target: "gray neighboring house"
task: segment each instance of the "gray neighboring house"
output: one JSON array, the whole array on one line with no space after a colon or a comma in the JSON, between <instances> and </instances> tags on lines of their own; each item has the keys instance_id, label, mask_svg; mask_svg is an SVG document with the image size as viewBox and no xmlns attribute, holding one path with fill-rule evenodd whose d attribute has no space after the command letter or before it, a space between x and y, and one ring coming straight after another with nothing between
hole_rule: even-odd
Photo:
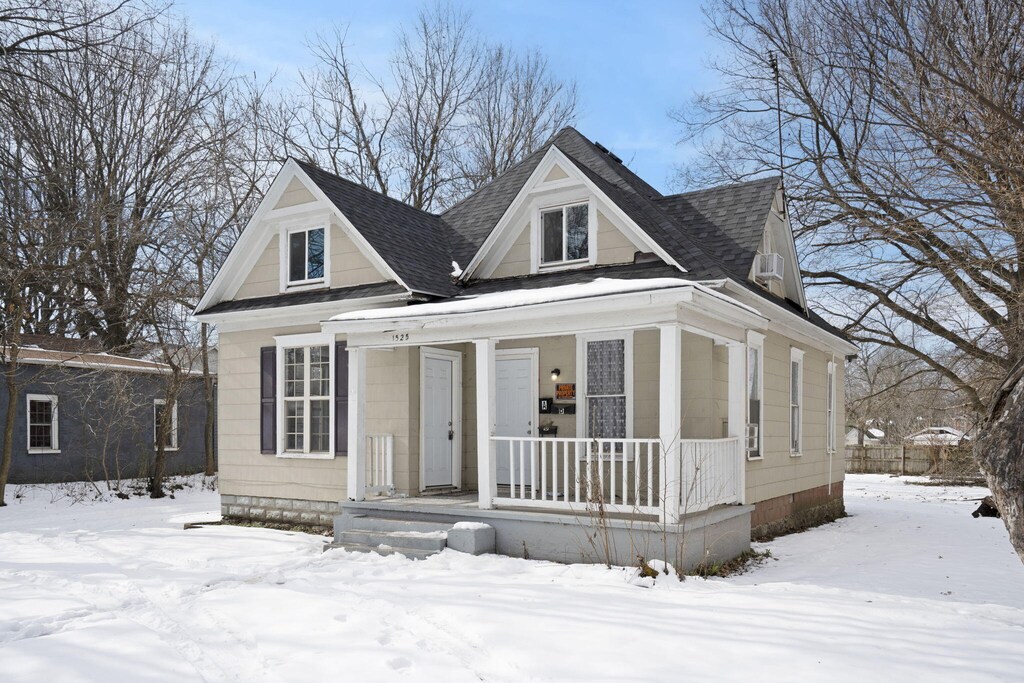
<instances>
[{"instance_id":1,"label":"gray neighboring house","mask_svg":"<svg viewBox=\"0 0 1024 683\"><path fill-rule=\"evenodd\" d=\"M166 365L150 360L101 352L92 341L40 335L26 335L19 353L18 398L13 408L16 412L13 458L8 483L25 484L148 477L154 456L155 414L163 400ZM167 448L167 475L203 472L205 464L203 430L205 419L202 377L191 378L175 409L175 428ZM0 420L5 420L10 404L5 390L0 393Z\"/></svg>"}]
</instances>

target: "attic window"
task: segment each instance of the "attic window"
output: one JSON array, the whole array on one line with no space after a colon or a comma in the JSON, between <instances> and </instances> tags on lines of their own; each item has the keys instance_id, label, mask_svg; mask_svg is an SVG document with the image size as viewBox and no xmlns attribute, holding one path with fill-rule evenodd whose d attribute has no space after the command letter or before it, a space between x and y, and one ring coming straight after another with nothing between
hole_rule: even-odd
<instances>
[{"instance_id":1,"label":"attic window","mask_svg":"<svg viewBox=\"0 0 1024 683\"><path fill-rule=\"evenodd\" d=\"M323 281L325 271L325 255L324 227L296 230L288 232L288 284L302 284Z\"/></svg>"},{"instance_id":2,"label":"attic window","mask_svg":"<svg viewBox=\"0 0 1024 683\"><path fill-rule=\"evenodd\" d=\"M541 212L541 266L588 260L589 256L589 207L586 202Z\"/></svg>"}]
</instances>

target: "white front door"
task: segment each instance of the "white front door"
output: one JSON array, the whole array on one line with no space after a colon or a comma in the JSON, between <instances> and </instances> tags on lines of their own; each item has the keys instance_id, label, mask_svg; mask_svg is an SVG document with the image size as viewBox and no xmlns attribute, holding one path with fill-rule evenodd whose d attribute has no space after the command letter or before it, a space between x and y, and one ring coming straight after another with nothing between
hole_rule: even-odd
<instances>
[{"instance_id":1,"label":"white front door","mask_svg":"<svg viewBox=\"0 0 1024 683\"><path fill-rule=\"evenodd\" d=\"M441 486L451 486L455 484L453 467L455 440L455 433L459 426L455 424L455 414L453 402L456 361L442 356L424 355L422 359L423 367L422 413L423 417L423 481L422 488Z\"/></svg>"},{"instance_id":2,"label":"white front door","mask_svg":"<svg viewBox=\"0 0 1024 683\"><path fill-rule=\"evenodd\" d=\"M533 375L533 358L522 355L496 359L496 436L530 437L538 434L534 422L535 407L533 387L536 381ZM523 443L521 461L519 448L511 447L511 465L515 468L514 477L517 486L524 482L530 486L532 472L529 445ZM510 443L499 441L496 446L496 480L498 484L508 485L513 481L510 469Z\"/></svg>"}]
</instances>

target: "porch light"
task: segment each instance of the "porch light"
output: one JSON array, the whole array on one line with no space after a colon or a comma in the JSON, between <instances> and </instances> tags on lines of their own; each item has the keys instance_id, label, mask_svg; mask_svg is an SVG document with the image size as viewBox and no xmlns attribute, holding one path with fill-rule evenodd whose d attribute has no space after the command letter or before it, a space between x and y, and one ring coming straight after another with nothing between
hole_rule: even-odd
<instances>
[{"instance_id":1,"label":"porch light","mask_svg":"<svg viewBox=\"0 0 1024 683\"><path fill-rule=\"evenodd\" d=\"M560 376L560 369L556 368L551 371L551 380L554 382L558 380Z\"/></svg>"}]
</instances>

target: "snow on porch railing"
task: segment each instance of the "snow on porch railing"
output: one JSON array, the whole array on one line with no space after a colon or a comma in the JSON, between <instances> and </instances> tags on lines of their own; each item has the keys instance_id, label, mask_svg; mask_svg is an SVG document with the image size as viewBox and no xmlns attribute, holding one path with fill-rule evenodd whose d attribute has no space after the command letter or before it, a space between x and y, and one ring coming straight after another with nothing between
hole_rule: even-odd
<instances>
[{"instance_id":1,"label":"snow on porch railing","mask_svg":"<svg viewBox=\"0 0 1024 683\"><path fill-rule=\"evenodd\" d=\"M659 480L661 449L658 439L602 439L523 437L492 437L496 447L496 471L508 473L508 482L499 484L495 504L499 506L534 507L553 509L585 510L603 507L607 512L658 514L660 509Z\"/></svg>"},{"instance_id":2,"label":"snow on porch railing","mask_svg":"<svg viewBox=\"0 0 1024 683\"><path fill-rule=\"evenodd\" d=\"M391 495L394 491L394 437L390 434L367 436L367 458L368 462L367 483L367 493L378 495Z\"/></svg>"},{"instance_id":3,"label":"snow on porch railing","mask_svg":"<svg viewBox=\"0 0 1024 683\"><path fill-rule=\"evenodd\" d=\"M684 513L701 511L717 505L734 503L742 499L738 489L742 480L739 469L744 461L741 457L741 441L739 437L716 439L685 439L680 441L681 465L681 501L680 510Z\"/></svg>"}]
</instances>

